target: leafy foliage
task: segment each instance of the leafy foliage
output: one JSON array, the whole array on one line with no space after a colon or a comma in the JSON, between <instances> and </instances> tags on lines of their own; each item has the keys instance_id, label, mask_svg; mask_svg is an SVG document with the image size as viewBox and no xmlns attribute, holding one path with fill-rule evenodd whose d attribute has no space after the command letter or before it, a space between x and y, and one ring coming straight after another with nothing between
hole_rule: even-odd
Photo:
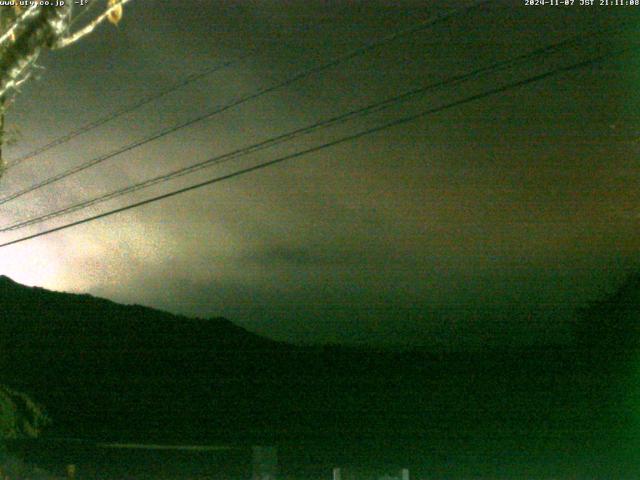
<instances>
[{"instance_id":1,"label":"leafy foliage","mask_svg":"<svg viewBox=\"0 0 640 480\"><path fill-rule=\"evenodd\" d=\"M51 422L46 414L45 415L43 408L25 394L14 390L4 385L0 385L0 439L30 438L37 437L40 433L42 428Z\"/></svg>"},{"instance_id":2,"label":"leafy foliage","mask_svg":"<svg viewBox=\"0 0 640 480\"><path fill-rule=\"evenodd\" d=\"M86 25L73 33L70 28L82 15L88 11L88 7L74 15L73 2L68 1L60 5L45 5L35 2L28 6L12 5L0 6L0 178L9 167L3 157L2 152L4 144L4 113L12 98L19 90L20 85L29 79L39 57L43 49L58 49L71 45L92 32L98 25L107 20L116 26L123 16L123 5L131 0L106 0L104 12L89 21Z\"/></svg>"}]
</instances>

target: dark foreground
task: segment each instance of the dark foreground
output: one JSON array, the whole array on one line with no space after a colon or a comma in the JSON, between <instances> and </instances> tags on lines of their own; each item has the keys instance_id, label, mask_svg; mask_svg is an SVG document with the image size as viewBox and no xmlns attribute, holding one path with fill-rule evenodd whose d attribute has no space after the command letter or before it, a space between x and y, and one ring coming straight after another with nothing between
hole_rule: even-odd
<instances>
[{"instance_id":1,"label":"dark foreground","mask_svg":"<svg viewBox=\"0 0 640 480\"><path fill-rule=\"evenodd\" d=\"M70 295L31 289L0 278L0 299L4 315L0 320L0 364L3 382L27 393L45 406L54 421L41 441L11 445L18 455L56 474L63 474L65 464L77 464L79 478L227 478L250 478L252 445L277 445L282 479L330 479L332 467L344 467L343 480L349 480L350 472L359 471L363 480L409 468L413 479L512 478L551 479L640 479L640 304L640 277L634 277L609 297L590 306L579 314L573 341L567 345L456 353L366 351L338 347L304 348L278 343L253 335L222 319L192 320L137 306L124 306L87 296ZM226 446L227 450L186 451L97 448L97 442Z\"/></svg>"}]
</instances>

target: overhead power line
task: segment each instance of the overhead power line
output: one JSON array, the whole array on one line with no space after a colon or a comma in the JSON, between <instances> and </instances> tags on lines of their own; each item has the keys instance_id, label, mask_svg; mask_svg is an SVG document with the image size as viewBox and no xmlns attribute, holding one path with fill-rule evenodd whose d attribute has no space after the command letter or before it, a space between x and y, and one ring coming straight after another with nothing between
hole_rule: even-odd
<instances>
[{"instance_id":1,"label":"overhead power line","mask_svg":"<svg viewBox=\"0 0 640 480\"><path fill-rule=\"evenodd\" d=\"M52 212L27 219L0 228L0 233L17 230L90 207L134 192L161 183L225 162L236 159L296 138L309 133L383 110L401 102L407 101L417 96L441 87L449 87L477 77L483 74L499 72L543 55L547 55L583 41L587 37L603 34L605 30L583 34L579 34L506 60L500 61L480 68L468 73L454 76L397 95L313 124L287 132L277 136L195 164L187 166L87 200L82 201Z\"/></svg>"},{"instance_id":2,"label":"overhead power line","mask_svg":"<svg viewBox=\"0 0 640 480\"><path fill-rule=\"evenodd\" d=\"M630 48L624 49L590 58L579 62L549 70L543 73L510 83L436 107L424 110L414 114L405 116L320 145L290 154L227 174L163 194L104 212L99 214L0 244L0 248L5 247L67 229L76 226L87 223L175 196L184 193L260 170L277 164L313 153L394 127L458 106L555 76L564 73L589 66L615 56L628 52Z\"/></svg>"},{"instance_id":3,"label":"overhead power line","mask_svg":"<svg viewBox=\"0 0 640 480\"><path fill-rule=\"evenodd\" d=\"M301 71L284 80L258 90L206 113L177 125L167 128L147 137L129 144L117 150L93 159L62 172L24 189L0 198L0 206L24 195L56 182L92 167L118 155L124 153L207 119L211 118L230 109L267 94L288 86L294 83L338 65L405 36L417 33L456 16L465 14L490 2L490 0L480 0L466 7L453 10L411 27L391 34L378 40L357 48L324 63Z\"/></svg>"},{"instance_id":4,"label":"overhead power line","mask_svg":"<svg viewBox=\"0 0 640 480\"><path fill-rule=\"evenodd\" d=\"M243 60L252 54L248 54L244 56L206 69L200 72L187 76L182 80L156 93L147 96L132 104L110 113L96 120L90 122L68 133L9 162L6 168L10 169L55 147L68 142L76 137L95 129L117 118L139 109L148 104L158 100L163 97L216 72L229 67Z\"/></svg>"}]
</instances>

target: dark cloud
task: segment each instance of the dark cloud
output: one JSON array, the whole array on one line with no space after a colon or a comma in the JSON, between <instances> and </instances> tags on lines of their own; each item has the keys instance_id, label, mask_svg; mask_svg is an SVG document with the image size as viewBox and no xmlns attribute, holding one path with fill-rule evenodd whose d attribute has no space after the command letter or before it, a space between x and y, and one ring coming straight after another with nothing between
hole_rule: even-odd
<instances>
[{"instance_id":1,"label":"dark cloud","mask_svg":"<svg viewBox=\"0 0 640 480\"><path fill-rule=\"evenodd\" d=\"M351 265L357 265L362 263L362 256L352 252L338 251L329 252L316 249L280 245L274 246L256 254L249 255L245 260L249 263L256 263L263 266L272 266L277 267L281 266L306 267L325 267Z\"/></svg>"}]
</instances>

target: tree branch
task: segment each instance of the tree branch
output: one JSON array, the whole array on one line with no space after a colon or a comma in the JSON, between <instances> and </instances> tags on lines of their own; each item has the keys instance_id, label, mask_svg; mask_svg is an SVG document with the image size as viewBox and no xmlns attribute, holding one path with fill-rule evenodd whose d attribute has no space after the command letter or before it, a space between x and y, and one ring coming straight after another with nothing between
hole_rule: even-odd
<instances>
[{"instance_id":1,"label":"tree branch","mask_svg":"<svg viewBox=\"0 0 640 480\"><path fill-rule=\"evenodd\" d=\"M109 8L102 14L96 18L82 29L78 31L70 36L59 38L57 42L51 47L55 49L63 48L72 44L89 34L100 24L106 20L110 15L118 10L125 4L131 0L121 0Z\"/></svg>"},{"instance_id":2,"label":"tree branch","mask_svg":"<svg viewBox=\"0 0 640 480\"><path fill-rule=\"evenodd\" d=\"M15 21L10 30L15 40L0 51L0 98L5 97L8 92L16 87L24 76L28 67L35 62L43 46L51 47L64 33L70 20L71 2L67 2L66 6L40 6L29 9Z\"/></svg>"}]
</instances>

